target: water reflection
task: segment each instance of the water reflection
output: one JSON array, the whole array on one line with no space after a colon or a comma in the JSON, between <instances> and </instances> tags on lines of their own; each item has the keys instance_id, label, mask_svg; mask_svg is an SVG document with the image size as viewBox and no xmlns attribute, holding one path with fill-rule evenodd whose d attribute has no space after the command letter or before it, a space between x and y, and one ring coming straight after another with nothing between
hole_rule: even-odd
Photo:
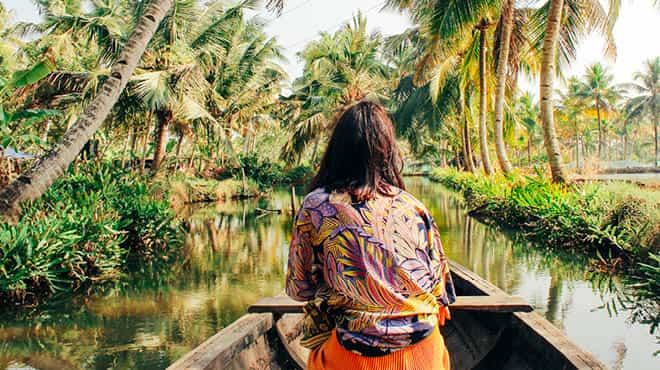
<instances>
[{"instance_id":1,"label":"water reflection","mask_svg":"<svg viewBox=\"0 0 660 370\"><path fill-rule=\"evenodd\" d=\"M88 299L68 300L35 310L0 316L0 370L14 364L26 364L39 369L65 369L74 368L97 369L162 369L244 313L248 305L261 297L275 295L282 291L291 225L290 215L260 215L255 209L288 209L288 192L274 192L272 198L191 208L182 211L188 230L184 251L185 260L159 279L129 276L120 283ZM422 179L411 179L410 190L427 204L440 228L447 253L453 259L478 273L511 294L522 296L534 305L538 311L566 332L574 341L591 351L610 367L616 369L652 369L659 364L652 354L657 348L646 326L628 322L629 313L621 311L612 319L603 305L611 289L599 290L585 281L584 263L573 256L549 255L469 218L459 200L437 185ZM617 282L610 279L603 286L616 288Z\"/></svg>"},{"instance_id":2,"label":"water reflection","mask_svg":"<svg viewBox=\"0 0 660 370\"><path fill-rule=\"evenodd\" d=\"M565 332L572 340L593 353L612 369L654 369L660 366L659 358L652 355L659 348L655 337L649 333L649 326L633 322L635 312L624 308L619 303L619 310L607 310L607 304L628 299L623 294L624 289L618 281L610 276L598 276L587 279L585 260L572 254L544 253L512 235L488 227L467 216L461 201L438 188L438 185L420 179L410 183L410 191L424 200L438 224L447 253L450 258L476 272L510 294L523 297L533 305L537 311ZM593 284L594 278L602 279L600 284Z\"/></svg>"},{"instance_id":3,"label":"water reflection","mask_svg":"<svg viewBox=\"0 0 660 370\"><path fill-rule=\"evenodd\" d=\"M275 295L282 291L290 231L290 218L286 216L271 216L257 219L256 208L276 208L286 203L287 193L275 193L274 199L201 207L184 211L188 231L184 247L184 262L157 280L130 277L105 292L86 300L55 304L31 313L21 312L10 318L5 314L0 324L0 368L5 368L12 364L26 364L39 369L67 369L72 368L105 369L109 368L124 369L133 368L162 369L245 313L246 307L261 297Z\"/></svg>"}]
</instances>

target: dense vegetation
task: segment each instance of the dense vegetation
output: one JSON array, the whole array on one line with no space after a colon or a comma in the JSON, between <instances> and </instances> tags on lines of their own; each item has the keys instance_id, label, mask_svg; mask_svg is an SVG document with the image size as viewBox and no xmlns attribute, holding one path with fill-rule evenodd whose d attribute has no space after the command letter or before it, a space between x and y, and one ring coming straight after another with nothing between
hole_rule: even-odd
<instances>
[{"instance_id":1,"label":"dense vegetation","mask_svg":"<svg viewBox=\"0 0 660 370\"><path fill-rule=\"evenodd\" d=\"M548 248L565 252L577 252L591 256L598 270L615 273L624 268L633 276L629 281L634 283L641 294L648 298L660 295L657 283L660 279L660 194L655 191L641 191L636 185L618 184L601 185L597 184L577 185L570 187L554 184L541 176L530 177L521 175L499 176L492 178L477 177L472 174L448 169L431 172L431 178L461 193L470 207L472 215L489 224L521 231L526 238Z\"/></svg>"},{"instance_id":2,"label":"dense vegetation","mask_svg":"<svg viewBox=\"0 0 660 370\"><path fill-rule=\"evenodd\" d=\"M170 263L177 257L181 243L181 233L167 200L154 196L154 189L144 179L106 164L100 165L86 165L73 170L55 183L40 200L26 205L17 225L0 222L0 302L35 303L54 295L86 290L96 284L117 279L122 273L131 270L150 270Z\"/></svg>"},{"instance_id":3,"label":"dense vegetation","mask_svg":"<svg viewBox=\"0 0 660 370\"><path fill-rule=\"evenodd\" d=\"M612 0L606 10L598 0L547 0L533 7L510 0L438 1L385 1L386 8L407 13L413 26L404 33L388 37L368 31L366 15L359 14L334 32L322 32L298 54L305 69L292 83L282 67L282 46L269 34L257 1L236 2L187 0L121 1L37 0L42 22L13 24L0 3L0 212L18 219L3 226L10 238L1 257L15 253L17 266L32 254L33 242L19 243L13 238L57 240L75 249L88 242L66 235L88 235L77 222L94 209L85 199L104 199L103 212L91 212L97 242L102 251L98 257L94 245L80 257L84 267L60 271L58 253L70 247L49 247L53 257L39 262L58 271L32 280L11 265L4 266L8 292L19 298L23 292L79 289L89 276L114 276L126 256L136 255L141 263L159 258L158 247L174 237L164 227L147 238L146 248L140 247L145 227L130 229L127 219L171 223L163 202L151 208L149 194L166 194L174 204L252 196L277 185L303 184L318 163L334 119L344 108L364 99L377 100L391 111L408 161L446 165L494 178L469 185L489 187L488 198L479 198L488 211L512 224L525 220L527 233L580 249L591 245L609 256L645 261L642 270L654 274L653 258L640 258L657 243L657 205L638 207L635 202L595 192L570 191L541 179L516 185L516 193L502 193L508 187L496 173L513 174L517 167L548 165L553 183L570 182L566 169L589 174L615 160L658 165L658 136L660 57L647 61L629 84L616 85L606 66L597 63L562 87L554 81L576 57L578 41L594 30L607 37L607 54L614 54L613 31L621 1ZM115 105L96 100L127 65L125 51L140 60ZM25 205L21 211L17 199L37 199L59 174L28 169L47 162L36 159L51 160L63 169L90 160L89 165L73 169L39 200ZM163 18L152 37L141 39L146 51L131 48L139 37L137 25L149 17L157 4ZM110 110L98 130L84 131L78 123L90 111ZM100 182L78 195L68 196L61 189L79 176ZM521 91L517 82L522 75L543 81L539 93ZM74 159L62 153L85 142L84 151ZM106 172L117 175L119 183L104 185ZM145 199L125 204L120 200L128 193ZM578 209L593 199L604 198L592 208ZM629 232L648 221L644 234ZM270 6L281 10L282 1L268 1ZM137 253L128 253L125 245L137 246ZM41 218L48 207L57 210ZM565 203L552 203L555 195Z\"/></svg>"}]
</instances>

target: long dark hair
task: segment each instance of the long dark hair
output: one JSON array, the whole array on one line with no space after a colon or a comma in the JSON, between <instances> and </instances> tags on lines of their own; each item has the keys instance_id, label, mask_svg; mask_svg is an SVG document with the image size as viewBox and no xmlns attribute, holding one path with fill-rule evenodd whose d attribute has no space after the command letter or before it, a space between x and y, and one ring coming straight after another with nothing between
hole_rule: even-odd
<instances>
[{"instance_id":1,"label":"long dark hair","mask_svg":"<svg viewBox=\"0 0 660 370\"><path fill-rule=\"evenodd\" d=\"M377 193L388 195L392 193L391 186L406 189L401 174L403 163L396 141L393 124L384 108L373 102L364 101L351 106L341 114L336 122L334 129L318 172L311 184L310 189L323 188L328 192L336 190L349 192L355 200L362 201L373 198Z\"/></svg>"}]
</instances>

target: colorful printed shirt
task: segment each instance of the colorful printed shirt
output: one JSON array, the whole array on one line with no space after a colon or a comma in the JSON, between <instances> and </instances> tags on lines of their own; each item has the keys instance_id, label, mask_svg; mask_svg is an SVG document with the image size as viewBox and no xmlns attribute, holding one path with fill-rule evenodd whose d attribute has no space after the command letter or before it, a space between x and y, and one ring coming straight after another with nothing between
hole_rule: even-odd
<instances>
[{"instance_id":1,"label":"colorful printed shirt","mask_svg":"<svg viewBox=\"0 0 660 370\"><path fill-rule=\"evenodd\" d=\"M318 188L306 197L296 217L290 250L286 289L288 296L300 301L323 300L323 305L335 321L338 341L347 349L367 356L379 356L404 348L430 335L448 311L447 306L455 300L454 288L437 228L425 207L409 193L396 188L393 196L380 195L373 199L355 204L348 193L330 193Z\"/></svg>"}]
</instances>

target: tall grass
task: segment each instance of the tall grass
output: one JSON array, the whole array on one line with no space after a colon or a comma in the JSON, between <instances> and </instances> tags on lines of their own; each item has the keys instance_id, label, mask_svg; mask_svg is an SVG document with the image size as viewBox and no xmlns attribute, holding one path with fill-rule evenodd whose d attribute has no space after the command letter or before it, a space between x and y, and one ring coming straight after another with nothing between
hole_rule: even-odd
<instances>
[{"instance_id":1,"label":"tall grass","mask_svg":"<svg viewBox=\"0 0 660 370\"><path fill-rule=\"evenodd\" d=\"M97 283L118 278L130 266L138 268L160 264L174 258L181 243L180 230L167 201L153 196L152 188L142 177L105 165L90 165L73 170L54 184L40 200L24 205L23 212L17 224L0 223L0 301L15 303L36 303L57 294L81 291Z\"/></svg>"}]
</instances>

